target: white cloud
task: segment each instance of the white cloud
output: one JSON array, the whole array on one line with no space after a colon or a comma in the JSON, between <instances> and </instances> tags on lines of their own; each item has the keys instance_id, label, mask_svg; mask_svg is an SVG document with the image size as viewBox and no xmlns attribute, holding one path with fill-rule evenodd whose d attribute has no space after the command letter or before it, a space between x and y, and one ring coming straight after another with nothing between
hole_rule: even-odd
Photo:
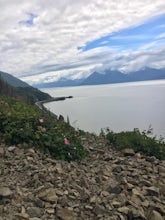
<instances>
[{"instance_id":1,"label":"white cloud","mask_svg":"<svg viewBox=\"0 0 165 220\"><path fill-rule=\"evenodd\" d=\"M32 1L22 0L0 0L0 6L1 10L0 23L1 34L0 35L0 69L27 80L30 82L35 82L40 80L57 79L61 76L71 75L73 78L73 73L78 76L89 74L89 71L94 69L99 66L107 65L107 62L113 62L115 67L119 67L124 59L116 59L120 55L115 55L115 51L119 53L118 48L111 48L113 49L103 48L95 49L84 53L80 53L77 48L86 44L85 43L101 37L105 35L140 23L149 18L165 12L165 7L164 0L157 0L153 1L147 0L120 0L116 1L108 0L56 0L36 0ZM32 13L37 16L33 20L34 26L29 26L23 25L29 18L28 13ZM23 20L25 22L20 24Z\"/></svg>"}]
</instances>

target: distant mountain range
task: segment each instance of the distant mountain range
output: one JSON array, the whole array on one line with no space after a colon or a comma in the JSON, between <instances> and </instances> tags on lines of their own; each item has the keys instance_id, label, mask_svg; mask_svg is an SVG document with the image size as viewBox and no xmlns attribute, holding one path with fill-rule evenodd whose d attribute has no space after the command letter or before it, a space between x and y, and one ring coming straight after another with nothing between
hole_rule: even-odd
<instances>
[{"instance_id":1,"label":"distant mountain range","mask_svg":"<svg viewBox=\"0 0 165 220\"><path fill-rule=\"evenodd\" d=\"M126 74L119 71L105 70L104 73L94 72L90 74L87 78L72 80L64 78L62 78L59 80L55 82L46 83L35 85L38 88L44 88L59 87L70 86L89 85L109 84L115 83L134 82L139 81L154 80L165 79L165 68L161 69L159 69L145 68L145 69L134 72L128 73Z\"/></svg>"},{"instance_id":2,"label":"distant mountain range","mask_svg":"<svg viewBox=\"0 0 165 220\"><path fill-rule=\"evenodd\" d=\"M65 78L61 78L60 80L54 82L46 83L34 84L35 87L40 88L46 88L61 87L76 86L78 86L82 84L84 80L85 79L77 79L73 80Z\"/></svg>"},{"instance_id":3,"label":"distant mountain range","mask_svg":"<svg viewBox=\"0 0 165 220\"><path fill-rule=\"evenodd\" d=\"M165 79L165 69L156 69L146 68L146 69L134 72L128 73L130 74L125 74L118 71L116 71L106 70L104 74L103 74L96 72L93 73L82 82L82 85L93 85L102 84L119 83L128 82L143 81L150 80Z\"/></svg>"}]
</instances>

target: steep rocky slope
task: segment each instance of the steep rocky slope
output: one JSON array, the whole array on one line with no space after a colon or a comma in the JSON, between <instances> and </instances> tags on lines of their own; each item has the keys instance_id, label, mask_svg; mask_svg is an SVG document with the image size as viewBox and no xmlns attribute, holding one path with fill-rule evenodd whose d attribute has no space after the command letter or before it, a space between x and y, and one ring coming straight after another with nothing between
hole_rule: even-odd
<instances>
[{"instance_id":1,"label":"steep rocky slope","mask_svg":"<svg viewBox=\"0 0 165 220\"><path fill-rule=\"evenodd\" d=\"M165 220L165 161L160 161L153 157L148 157L144 156L139 153L135 154L132 150L125 150L125 152L118 152L112 149L103 138L90 135L90 137L82 136L82 140L90 155L80 162L69 162L51 159L49 155L45 155L33 149L26 149L16 146L11 146L7 148L2 142L0 146L0 220L51 220L55 219L68 220L145 220Z\"/></svg>"}]
</instances>

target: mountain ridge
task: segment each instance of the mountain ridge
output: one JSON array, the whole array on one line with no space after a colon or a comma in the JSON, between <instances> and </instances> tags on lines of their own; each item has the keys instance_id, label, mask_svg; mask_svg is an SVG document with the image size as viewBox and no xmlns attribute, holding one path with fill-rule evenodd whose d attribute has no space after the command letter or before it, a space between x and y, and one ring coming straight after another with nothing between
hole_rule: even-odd
<instances>
[{"instance_id":1,"label":"mountain ridge","mask_svg":"<svg viewBox=\"0 0 165 220\"><path fill-rule=\"evenodd\" d=\"M21 80L16 77L15 77L8 73L0 71L0 76L3 80L4 81L8 83L10 85L14 87L29 87L31 86L27 83Z\"/></svg>"},{"instance_id":2,"label":"mountain ridge","mask_svg":"<svg viewBox=\"0 0 165 220\"><path fill-rule=\"evenodd\" d=\"M117 70L110 70L108 69L103 72L105 73L101 73L96 71L92 73L86 78L72 80L70 79L62 78L57 81L48 83L36 84L35 86L38 88L51 88L55 87L74 86L93 85L107 84L120 83L130 82L154 80L165 79L165 68L162 69L146 68L141 70L128 73L123 73Z\"/></svg>"},{"instance_id":3,"label":"mountain ridge","mask_svg":"<svg viewBox=\"0 0 165 220\"><path fill-rule=\"evenodd\" d=\"M38 89L33 87L19 79L7 73L0 71L0 95L11 97L15 97L16 98L21 99L30 104L33 104L38 101L46 100L52 98L49 94L43 92Z\"/></svg>"},{"instance_id":4,"label":"mountain ridge","mask_svg":"<svg viewBox=\"0 0 165 220\"><path fill-rule=\"evenodd\" d=\"M106 70L103 74L96 72L93 73L83 81L82 85L93 85L104 84L121 83L130 82L143 81L150 80L165 79L165 69L158 69L160 70L150 68L146 68L146 69L133 72L125 74L126 73L121 73L120 71L116 71Z\"/></svg>"}]
</instances>

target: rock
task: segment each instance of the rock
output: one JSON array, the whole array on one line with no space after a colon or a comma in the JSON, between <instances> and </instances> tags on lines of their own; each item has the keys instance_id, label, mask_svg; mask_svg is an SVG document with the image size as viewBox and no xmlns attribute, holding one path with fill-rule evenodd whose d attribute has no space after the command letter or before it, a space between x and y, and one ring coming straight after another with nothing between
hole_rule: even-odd
<instances>
[{"instance_id":1,"label":"rock","mask_svg":"<svg viewBox=\"0 0 165 220\"><path fill-rule=\"evenodd\" d=\"M118 219L122 220L126 220L126 219L123 215L119 214L118 215L119 218ZM111 219L114 220L114 218ZM107 218L107 220L108 220L108 219Z\"/></svg>"},{"instance_id":2,"label":"rock","mask_svg":"<svg viewBox=\"0 0 165 220\"><path fill-rule=\"evenodd\" d=\"M46 212L50 214L54 214L55 211L54 208L48 208L47 207Z\"/></svg>"},{"instance_id":3,"label":"rock","mask_svg":"<svg viewBox=\"0 0 165 220\"><path fill-rule=\"evenodd\" d=\"M15 146L12 146L8 147L8 149L9 152L15 152L13 151L17 148Z\"/></svg>"},{"instance_id":4,"label":"rock","mask_svg":"<svg viewBox=\"0 0 165 220\"><path fill-rule=\"evenodd\" d=\"M161 215L161 214L154 210L152 210L148 218L150 220L164 220L164 219Z\"/></svg>"},{"instance_id":5,"label":"rock","mask_svg":"<svg viewBox=\"0 0 165 220\"><path fill-rule=\"evenodd\" d=\"M62 174L63 172L63 171L62 167L60 163L57 163L55 167L55 169L58 174Z\"/></svg>"},{"instance_id":6,"label":"rock","mask_svg":"<svg viewBox=\"0 0 165 220\"><path fill-rule=\"evenodd\" d=\"M48 202L56 203L58 198L56 194L56 190L52 188L48 189L46 189L42 191L38 194L38 197L42 200Z\"/></svg>"},{"instance_id":7,"label":"rock","mask_svg":"<svg viewBox=\"0 0 165 220\"><path fill-rule=\"evenodd\" d=\"M130 204L136 206L134 207L140 206L142 202L140 198L138 196L134 195L132 197L131 195L130 202L133 202Z\"/></svg>"},{"instance_id":8,"label":"rock","mask_svg":"<svg viewBox=\"0 0 165 220\"><path fill-rule=\"evenodd\" d=\"M35 154L35 150L33 148L29 148L28 150L27 148L27 153L29 154L33 154L31 155Z\"/></svg>"},{"instance_id":9,"label":"rock","mask_svg":"<svg viewBox=\"0 0 165 220\"><path fill-rule=\"evenodd\" d=\"M96 203L97 202L97 198L98 197L94 196L90 198L90 203Z\"/></svg>"},{"instance_id":10,"label":"rock","mask_svg":"<svg viewBox=\"0 0 165 220\"><path fill-rule=\"evenodd\" d=\"M143 156L139 153L137 153L135 154L136 158L141 159L142 157Z\"/></svg>"},{"instance_id":11,"label":"rock","mask_svg":"<svg viewBox=\"0 0 165 220\"><path fill-rule=\"evenodd\" d=\"M87 205L86 204L85 209L92 210L94 208L91 206Z\"/></svg>"},{"instance_id":12,"label":"rock","mask_svg":"<svg viewBox=\"0 0 165 220\"><path fill-rule=\"evenodd\" d=\"M0 146L0 156L2 156L6 153L5 152L4 148Z\"/></svg>"},{"instance_id":13,"label":"rock","mask_svg":"<svg viewBox=\"0 0 165 220\"><path fill-rule=\"evenodd\" d=\"M126 157L122 152L114 150L104 138L89 134L82 141L89 154L81 161L70 162L52 159L49 155L49 153L45 154L38 152L37 148L33 149L23 148L19 146L8 151L8 147L0 143L0 150L3 149L0 159L0 220L50 220L57 219L62 220L76 219L84 220L82 219L119 220L162 220L165 215L164 204L165 206L165 180L164 176L165 162L154 158L150 158L145 156L131 153L132 156ZM130 155L129 151L126 155Z\"/></svg>"},{"instance_id":14,"label":"rock","mask_svg":"<svg viewBox=\"0 0 165 220\"><path fill-rule=\"evenodd\" d=\"M158 198L159 194L159 188L152 186L153 187L148 187L147 190L147 195L152 196L157 196Z\"/></svg>"},{"instance_id":15,"label":"rock","mask_svg":"<svg viewBox=\"0 0 165 220\"><path fill-rule=\"evenodd\" d=\"M140 190L135 188L133 189L132 190L132 195L138 196L142 201L145 200L144 196Z\"/></svg>"},{"instance_id":16,"label":"rock","mask_svg":"<svg viewBox=\"0 0 165 220\"><path fill-rule=\"evenodd\" d=\"M60 190L56 190L56 194L59 196L63 196L64 192Z\"/></svg>"},{"instance_id":17,"label":"rock","mask_svg":"<svg viewBox=\"0 0 165 220\"><path fill-rule=\"evenodd\" d=\"M38 207L40 208L44 208L44 202L38 198L35 200L34 199L34 204Z\"/></svg>"},{"instance_id":18,"label":"rock","mask_svg":"<svg viewBox=\"0 0 165 220\"><path fill-rule=\"evenodd\" d=\"M149 207L149 201L148 200L144 200L146 201L142 202L142 206L147 207Z\"/></svg>"},{"instance_id":19,"label":"rock","mask_svg":"<svg viewBox=\"0 0 165 220\"><path fill-rule=\"evenodd\" d=\"M39 218L33 217L35 218L31 218L28 220L41 220L43 219Z\"/></svg>"},{"instance_id":20,"label":"rock","mask_svg":"<svg viewBox=\"0 0 165 220\"><path fill-rule=\"evenodd\" d=\"M129 214L131 217L130 219L147 220L144 214L144 212L143 208L139 206L140 207L136 208L132 207ZM148 220L150 220L149 218Z\"/></svg>"},{"instance_id":21,"label":"rock","mask_svg":"<svg viewBox=\"0 0 165 220\"><path fill-rule=\"evenodd\" d=\"M146 160L152 163L154 163L156 159L154 156L150 156L152 157L146 157Z\"/></svg>"},{"instance_id":22,"label":"rock","mask_svg":"<svg viewBox=\"0 0 165 220\"><path fill-rule=\"evenodd\" d=\"M120 194L122 190L122 189L119 183L115 182L117 183L113 182L106 190L107 191L111 194L112 193L116 194Z\"/></svg>"},{"instance_id":23,"label":"rock","mask_svg":"<svg viewBox=\"0 0 165 220\"><path fill-rule=\"evenodd\" d=\"M163 166L159 166L158 170L160 175L165 176L165 167Z\"/></svg>"},{"instance_id":24,"label":"rock","mask_svg":"<svg viewBox=\"0 0 165 220\"><path fill-rule=\"evenodd\" d=\"M163 186L162 184L159 188L160 190L160 194L164 196L165 196L165 184Z\"/></svg>"},{"instance_id":25,"label":"rock","mask_svg":"<svg viewBox=\"0 0 165 220\"><path fill-rule=\"evenodd\" d=\"M36 207L28 207L27 210L27 214L31 217L41 217L42 213L40 208Z\"/></svg>"},{"instance_id":26,"label":"rock","mask_svg":"<svg viewBox=\"0 0 165 220\"><path fill-rule=\"evenodd\" d=\"M0 199L7 198L11 198L13 194L13 192L7 187L0 187Z\"/></svg>"},{"instance_id":27,"label":"rock","mask_svg":"<svg viewBox=\"0 0 165 220\"><path fill-rule=\"evenodd\" d=\"M127 215L129 211L129 208L127 207L121 207L117 209L118 211Z\"/></svg>"},{"instance_id":28,"label":"rock","mask_svg":"<svg viewBox=\"0 0 165 220\"><path fill-rule=\"evenodd\" d=\"M105 197L109 196L109 192L105 191L103 191L102 190L101 195Z\"/></svg>"},{"instance_id":29,"label":"rock","mask_svg":"<svg viewBox=\"0 0 165 220\"><path fill-rule=\"evenodd\" d=\"M111 170L114 172L120 173L123 169L121 166L116 166Z\"/></svg>"},{"instance_id":30,"label":"rock","mask_svg":"<svg viewBox=\"0 0 165 220\"><path fill-rule=\"evenodd\" d=\"M113 201L112 203L113 207L117 208L121 207L121 203L116 201Z\"/></svg>"},{"instance_id":31,"label":"rock","mask_svg":"<svg viewBox=\"0 0 165 220\"><path fill-rule=\"evenodd\" d=\"M151 182L146 180L142 180L139 182L143 185L150 187L152 186Z\"/></svg>"},{"instance_id":32,"label":"rock","mask_svg":"<svg viewBox=\"0 0 165 220\"><path fill-rule=\"evenodd\" d=\"M25 213L26 214L21 214L17 213L16 215L15 213L14 220L29 220L29 216Z\"/></svg>"},{"instance_id":33,"label":"rock","mask_svg":"<svg viewBox=\"0 0 165 220\"><path fill-rule=\"evenodd\" d=\"M105 208L104 207L100 205L96 205L93 211L97 216L100 215L102 215L106 213Z\"/></svg>"},{"instance_id":34,"label":"rock","mask_svg":"<svg viewBox=\"0 0 165 220\"><path fill-rule=\"evenodd\" d=\"M61 220L74 220L75 219L74 214L74 212L73 211L66 208L62 208L58 210L57 215Z\"/></svg>"},{"instance_id":35,"label":"rock","mask_svg":"<svg viewBox=\"0 0 165 220\"><path fill-rule=\"evenodd\" d=\"M135 154L134 150L129 148L127 148L122 151L124 154L124 156L134 156Z\"/></svg>"}]
</instances>

